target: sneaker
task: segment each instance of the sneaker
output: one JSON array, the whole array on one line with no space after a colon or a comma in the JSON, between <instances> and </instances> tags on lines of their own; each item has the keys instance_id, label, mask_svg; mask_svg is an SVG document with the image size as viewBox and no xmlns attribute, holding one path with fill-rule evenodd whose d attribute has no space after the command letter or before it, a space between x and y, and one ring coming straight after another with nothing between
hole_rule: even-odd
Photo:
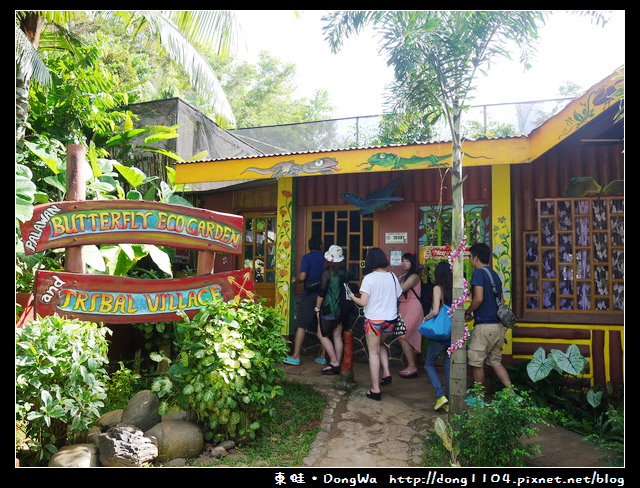
<instances>
[{"instance_id":1,"label":"sneaker","mask_svg":"<svg viewBox=\"0 0 640 488\"><path fill-rule=\"evenodd\" d=\"M434 410L438 410L444 406L446 406L448 410L448 399L444 396L442 396L438 398L436 403L434 407Z\"/></svg>"},{"instance_id":2,"label":"sneaker","mask_svg":"<svg viewBox=\"0 0 640 488\"><path fill-rule=\"evenodd\" d=\"M478 398L474 397L471 395L466 398L466 402L468 405L483 406L485 403L481 400Z\"/></svg>"},{"instance_id":3,"label":"sneaker","mask_svg":"<svg viewBox=\"0 0 640 488\"><path fill-rule=\"evenodd\" d=\"M317 363L322 365L327 364L327 362L325 358L316 357L314 361Z\"/></svg>"},{"instance_id":4,"label":"sneaker","mask_svg":"<svg viewBox=\"0 0 640 488\"><path fill-rule=\"evenodd\" d=\"M300 364L300 359L295 359L289 356L283 361L285 364L299 366Z\"/></svg>"}]
</instances>

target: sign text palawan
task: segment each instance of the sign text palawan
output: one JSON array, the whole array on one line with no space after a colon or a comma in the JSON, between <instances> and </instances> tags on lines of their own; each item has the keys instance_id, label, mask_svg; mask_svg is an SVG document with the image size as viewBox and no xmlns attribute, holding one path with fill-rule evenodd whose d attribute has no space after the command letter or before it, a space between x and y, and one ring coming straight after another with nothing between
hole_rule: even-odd
<instances>
[{"instance_id":1,"label":"sign text palawan","mask_svg":"<svg viewBox=\"0 0 640 488\"><path fill-rule=\"evenodd\" d=\"M127 243L134 244L151 243L179 248L236 254L240 253L242 242L242 216L183 206L141 201L119 200L62 202L35 206L33 219L21 226L22 236L26 255L53 248L60 248L94 244L112 244Z\"/></svg>"},{"instance_id":2,"label":"sign text palawan","mask_svg":"<svg viewBox=\"0 0 640 488\"><path fill-rule=\"evenodd\" d=\"M182 320L178 312L183 312L191 317L209 302L238 302L244 298L255 299L255 290L251 275L250 268L241 270L181 279L141 279L102 275L93 275L52 271L38 271L36 278L36 290L35 313L44 316L56 314L75 317L88 321L110 323L133 323Z\"/></svg>"}]
</instances>

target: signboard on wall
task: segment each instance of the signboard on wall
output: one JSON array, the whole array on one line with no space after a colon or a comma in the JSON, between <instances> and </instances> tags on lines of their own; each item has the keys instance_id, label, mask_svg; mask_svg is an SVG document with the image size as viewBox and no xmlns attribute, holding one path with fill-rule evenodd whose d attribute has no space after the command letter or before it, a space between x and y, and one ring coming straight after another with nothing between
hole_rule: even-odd
<instances>
[{"instance_id":1,"label":"signboard on wall","mask_svg":"<svg viewBox=\"0 0 640 488\"><path fill-rule=\"evenodd\" d=\"M385 232L385 244L408 244L408 232Z\"/></svg>"},{"instance_id":2,"label":"signboard on wall","mask_svg":"<svg viewBox=\"0 0 640 488\"><path fill-rule=\"evenodd\" d=\"M150 243L178 248L235 254L241 253L243 220L241 216L185 206L133 200L91 200L52 203L35 206L33 218L20 226L26 255L49 249L102 244L141 244Z\"/></svg>"},{"instance_id":3,"label":"signboard on wall","mask_svg":"<svg viewBox=\"0 0 640 488\"><path fill-rule=\"evenodd\" d=\"M39 271L36 276L36 288L35 313L44 316L56 314L63 316L69 316L89 321L115 324L120 323L137 323L182 320L178 312L183 312L192 318L206 303L220 301L229 302L255 298L255 291L250 268L241 270L181 279L142 279L103 275L96 275L51 271Z\"/></svg>"},{"instance_id":4,"label":"signboard on wall","mask_svg":"<svg viewBox=\"0 0 640 488\"><path fill-rule=\"evenodd\" d=\"M425 261L448 260L452 252L451 245L446 245L444 246L428 246L424 247L424 255ZM468 259L470 255L469 247L466 247L463 253L463 258Z\"/></svg>"}]
</instances>

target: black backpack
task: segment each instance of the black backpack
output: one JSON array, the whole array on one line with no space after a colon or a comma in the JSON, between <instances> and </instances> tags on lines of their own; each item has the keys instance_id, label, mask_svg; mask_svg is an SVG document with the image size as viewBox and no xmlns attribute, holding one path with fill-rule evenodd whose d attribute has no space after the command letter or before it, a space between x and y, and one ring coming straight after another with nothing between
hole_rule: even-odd
<instances>
[{"instance_id":1,"label":"black backpack","mask_svg":"<svg viewBox=\"0 0 640 488\"><path fill-rule=\"evenodd\" d=\"M422 306L425 317L431 310L433 290L434 284L421 282L421 294L419 297L415 292L415 288L411 288L413 292L419 300Z\"/></svg>"}]
</instances>

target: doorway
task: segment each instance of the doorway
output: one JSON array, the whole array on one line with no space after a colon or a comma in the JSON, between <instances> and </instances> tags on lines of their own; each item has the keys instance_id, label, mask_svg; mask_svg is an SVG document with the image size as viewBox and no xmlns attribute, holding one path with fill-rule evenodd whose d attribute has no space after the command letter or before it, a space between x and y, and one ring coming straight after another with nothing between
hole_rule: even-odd
<instances>
[{"instance_id":1,"label":"doorway","mask_svg":"<svg viewBox=\"0 0 640 488\"><path fill-rule=\"evenodd\" d=\"M318 236L323 240L324 251L334 244L342 247L346 260L345 264L351 283L360 284L364 274L364 261L368 250L377 246L377 222L373 214L367 215L361 215L359 211L350 208L334 207L320 208L316 207L308 211L308 236Z\"/></svg>"},{"instance_id":2,"label":"doorway","mask_svg":"<svg viewBox=\"0 0 640 488\"><path fill-rule=\"evenodd\" d=\"M275 285L276 277L275 273L276 241L276 212L263 212L261 213L250 213L244 215L244 233L243 266L251 269L254 283L258 296L267 300L265 305L271 307L275 306Z\"/></svg>"}]
</instances>

